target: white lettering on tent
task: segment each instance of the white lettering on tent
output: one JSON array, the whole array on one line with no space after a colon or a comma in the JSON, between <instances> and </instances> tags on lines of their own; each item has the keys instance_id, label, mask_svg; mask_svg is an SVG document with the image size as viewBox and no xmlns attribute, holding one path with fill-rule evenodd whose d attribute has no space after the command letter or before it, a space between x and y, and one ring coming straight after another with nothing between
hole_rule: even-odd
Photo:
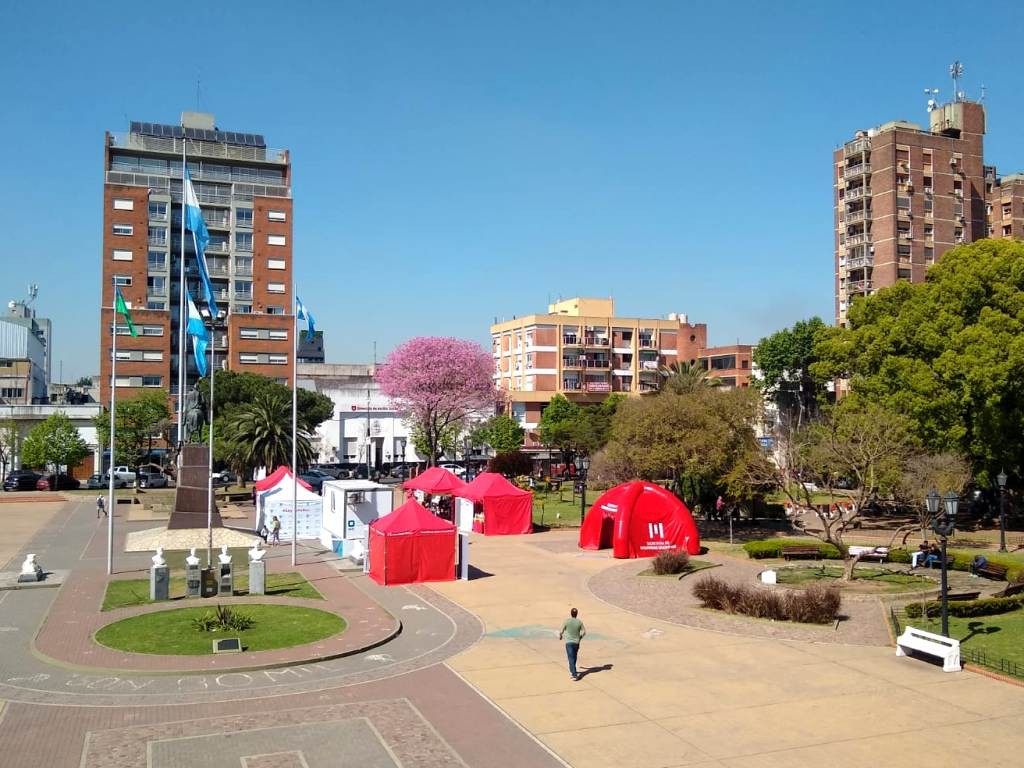
<instances>
[{"instance_id":1,"label":"white lettering on tent","mask_svg":"<svg viewBox=\"0 0 1024 768\"><path fill-rule=\"evenodd\" d=\"M652 539L664 539L664 523L648 523L649 537Z\"/></svg>"}]
</instances>

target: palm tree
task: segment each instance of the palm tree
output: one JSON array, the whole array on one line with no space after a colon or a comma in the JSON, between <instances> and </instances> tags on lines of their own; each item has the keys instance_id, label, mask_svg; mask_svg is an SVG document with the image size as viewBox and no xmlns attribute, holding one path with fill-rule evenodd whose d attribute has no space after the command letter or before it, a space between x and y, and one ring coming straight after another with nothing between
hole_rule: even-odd
<instances>
[{"instance_id":1,"label":"palm tree","mask_svg":"<svg viewBox=\"0 0 1024 768\"><path fill-rule=\"evenodd\" d=\"M670 365L661 367L659 371L663 379L662 390L671 392L675 394L686 394L695 392L704 387L715 387L721 385L721 380L710 376L708 371L701 362L688 363L680 361Z\"/></svg>"},{"instance_id":2,"label":"palm tree","mask_svg":"<svg viewBox=\"0 0 1024 768\"><path fill-rule=\"evenodd\" d=\"M227 428L227 436L239 449L246 465L257 467L262 466L271 471L278 466L291 464L292 441L291 436L291 403L278 392L261 392L249 403L242 405L232 412ZM308 435L300 428L297 434L297 462L300 468L307 466L312 459L312 451Z\"/></svg>"}]
</instances>

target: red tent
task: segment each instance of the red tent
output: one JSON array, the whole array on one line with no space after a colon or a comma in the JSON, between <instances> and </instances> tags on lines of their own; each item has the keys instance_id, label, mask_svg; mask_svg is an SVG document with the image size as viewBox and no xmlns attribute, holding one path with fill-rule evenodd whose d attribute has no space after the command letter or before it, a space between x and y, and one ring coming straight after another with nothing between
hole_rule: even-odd
<instances>
[{"instance_id":1,"label":"red tent","mask_svg":"<svg viewBox=\"0 0 1024 768\"><path fill-rule=\"evenodd\" d=\"M290 480L292 476L289 466L279 466L274 472L261 480L255 482L255 488L258 493L273 487L282 480L286 479ZM310 485L299 477L297 483L308 490L312 490Z\"/></svg>"},{"instance_id":2,"label":"red tent","mask_svg":"<svg viewBox=\"0 0 1024 768\"><path fill-rule=\"evenodd\" d=\"M499 473L482 473L454 495L469 499L476 503L482 504L484 516L482 532L486 535L528 534L532 532L532 494L515 486Z\"/></svg>"},{"instance_id":3,"label":"red tent","mask_svg":"<svg viewBox=\"0 0 1024 768\"><path fill-rule=\"evenodd\" d=\"M369 527L370 578L384 585L434 581L454 580L455 574L456 526L435 516L414 500L410 500L389 514L372 522Z\"/></svg>"},{"instance_id":4,"label":"red tent","mask_svg":"<svg viewBox=\"0 0 1024 768\"><path fill-rule=\"evenodd\" d=\"M690 512L682 501L662 487L643 481L632 481L615 487L602 494L591 507L580 529L579 546L584 549L598 549L612 547L614 558L652 557L663 551L684 549L693 556L700 552L699 534Z\"/></svg>"},{"instance_id":5,"label":"red tent","mask_svg":"<svg viewBox=\"0 0 1024 768\"><path fill-rule=\"evenodd\" d=\"M426 493L440 495L453 495L467 485L453 473L446 469L439 467L432 467L402 484L406 490L418 490Z\"/></svg>"}]
</instances>

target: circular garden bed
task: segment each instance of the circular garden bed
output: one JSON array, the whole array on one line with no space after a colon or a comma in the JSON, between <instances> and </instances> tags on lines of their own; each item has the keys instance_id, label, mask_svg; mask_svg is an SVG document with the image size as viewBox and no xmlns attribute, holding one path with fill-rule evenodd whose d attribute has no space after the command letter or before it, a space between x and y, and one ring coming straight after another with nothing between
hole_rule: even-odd
<instances>
[{"instance_id":1,"label":"circular garden bed","mask_svg":"<svg viewBox=\"0 0 1024 768\"><path fill-rule=\"evenodd\" d=\"M778 585L783 587L802 588L817 584L837 587L846 592L862 592L872 594L918 593L934 589L938 586L933 579L904 571L881 567L859 567L855 569L855 580L848 582L842 581L844 569L839 565L818 565L820 566L784 567L776 569Z\"/></svg>"},{"instance_id":2,"label":"circular garden bed","mask_svg":"<svg viewBox=\"0 0 1024 768\"><path fill-rule=\"evenodd\" d=\"M102 645L114 649L137 653L167 655L197 655L212 654L213 641L222 638L240 638L243 650L251 652L273 650L301 645L325 639L344 631L347 625L343 618L330 612L306 607L258 604L231 604L230 611L243 620L233 628L216 625L216 607L196 607L146 613L106 625L96 633L95 640Z\"/></svg>"}]
</instances>

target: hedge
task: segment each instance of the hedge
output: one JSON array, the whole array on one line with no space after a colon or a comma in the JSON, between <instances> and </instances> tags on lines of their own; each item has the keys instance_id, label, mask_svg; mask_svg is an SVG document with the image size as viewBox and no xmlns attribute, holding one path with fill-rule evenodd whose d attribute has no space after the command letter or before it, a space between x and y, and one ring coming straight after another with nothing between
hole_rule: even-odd
<instances>
[{"instance_id":1,"label":"hedge","mask_svg":"<svg viewBox=\"0 0 1024 768\"><path fill-rule=\"evenodd\" d=\"M1024 594L1002 598L998 597L977 599L969 601L952 601L948 603L948 611L949 615L960 618L970 618L1007 613L1024 607ZM922 603L912 603L905 606L904 610L907 617L913 619L921 618L922 612ZM931 600L924 603L928 617L937 617L941 615L941 601Z\"/></svg>"},{"instance_id":2,"label":"hedge","mask_svg":"<svg viewBox=\"0 0 1024 768\"><path fill-rule=\"evenodd\" d=\"M960 571L970 571L974 558L981 553L989 562L1007 567L1006 579L1010 582L1014 582L1024 580L1024 562L1009 556L993 552L978 550L965 551L949 549L947 553L953 556L952 569ZM911 563L911 550L894 549L889 552L889 561L897 563Z\"/></svg>"},{"instance_id":3,"label":"hedge","mask_svg":"<svg viewBox=\"0 0 1024 768\"><path fill-rule=\"evenodd\" d=\"M835 546L815 540L786 538L775 538L763 540L751 541L742 545L751 559L782 558L782 547L795 546L817 546L819 552L824 559L839 559L839 551Z\"/></svg>"}]
</instances>

